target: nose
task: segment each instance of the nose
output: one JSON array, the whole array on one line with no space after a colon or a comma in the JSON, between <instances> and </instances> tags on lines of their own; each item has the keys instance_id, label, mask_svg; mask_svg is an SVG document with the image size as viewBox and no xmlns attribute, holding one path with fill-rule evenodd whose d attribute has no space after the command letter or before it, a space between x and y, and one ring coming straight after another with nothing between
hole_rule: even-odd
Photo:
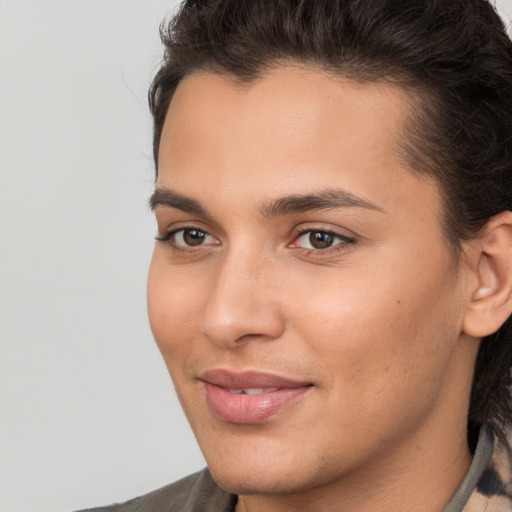
<instances>
[{"instance_id":1,"label":"nose","mask_svg":"<svg viewBox=\"0 0 512 512\"><path fill-rule=\"evenodd\" d=\"M203 311L200 326L201 333L210 340L213 344L229 348L234 348L250 340L268 341L276 339L283 333L285 326L285 321L277 299L278 283L270 261L261 255L257 257L234 252L222 260L210 282L207 304Z\"/></svg>"}]
</instances>

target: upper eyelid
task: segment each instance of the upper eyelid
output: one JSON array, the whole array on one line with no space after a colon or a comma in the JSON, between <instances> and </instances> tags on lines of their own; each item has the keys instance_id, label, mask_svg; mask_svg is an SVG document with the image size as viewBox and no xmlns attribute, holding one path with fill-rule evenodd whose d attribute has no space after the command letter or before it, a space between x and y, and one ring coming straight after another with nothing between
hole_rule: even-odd
<instances>
[{"instance_id":1,"label":"upper eyelid","mask_svg":"<svg viewBox=\"0 0 512 512\"><path fill-rule=\"evenodd\" d=\"M187 221L178 221L170 223L162 221L161 224L167 225L160 230L159 223L157 218L157 225L160 233L163 234L174 233L179 231L188 229L202 231L209 235L213 236L217 238L217 236L212 233L213 229L209 226L205 226L203 222Z\"/></svg>"},{"instance_id":2,"label":"upper eyelid","mask_svg":"<svg viewBox=\"0 0 512 512\"><path fill-rule=\"evenodd\" d=\"M200 218L187 219L174 216L166 215L164 211L160 217L155 210L155 217L158 231L161 235L174 231L178 231L182 229L198 229L218 239L223 233L222 227L213 223L205 221ZM167 211L172 211L172 208L167 208Z\"/></svg>"},{"instance_id":3,"label":"upper eyelid","mask_svg":"<svg viewBox=\"0 0 512 512\"><path fill-rule=\"evenodd\" d=\"M347 235L339 232L333 229L319 228L306 228L304 229L299 229L295 234L295 236L302 235L306 233L315 232L326 233L330 234L344 238L351 238Z\"/></svg>"},{"instance_id":4,"label":"upper eyelid","mask_svg":"<svg viewBox=\"0 0 512 512\"><path fill-rule=\"evenodd\" d=\"M186 226L184 227L179 227L172 229L166 230L164 234L170 236L172 236L180 232L185 231L199 231L210 237L215 238L217 238L213 235L207 230L203 228L196 226Z\"/></svg>"},{"instance_id":5,"label":"upper eyelid","mask_svg":"<svg viewBox=\"0 0 512 512\"><path fill-rule=\"evenodd\" d=\"M337 227L330 227L318 225L309 225L308 223L304 223L294 228L291 234L295 239L300 236L306 233L311 232L322 232L331 234L349 240L354 240L358 237L355 233L345 228Z\"/></svg>"},{"instance_id":6,"label":"upper eyelid","mask_svg":"<svg viewBox=\"0 0 512 512\"><path fill-rule=\"evenodd\" d=\"M316 232L329 234L339 239L339 242L332 246L328 248L322 249L311 249L301 248L303 249L311 251L327 252L328 250L344 244L353 244L356 242L355 238L332 231L320 229L307 229L297 233L293 238L292 242L288 246L294 244L301 238L308 233Z\"/></svg>"},{"instance_id":7,"label":"upper eyelid","mask_svg":"<svg viewBox=\"0 0 512 512\"><path fill-rule=\"evenodd\" d=\"M174 229L169 229L160 234L158 234L155 238L157 241L166 242L177 249L182 250L180 251L194 250L196 251L202 248L206 245L212 245L212 244L208 244L195 246L183 246L177 243L173 238L177 233L188 230L196 230L205 233L209 237L213 238L217 243L213 244L213 245L219 245L220 243L217 237L213 235L208 231L202 228L195 226L178 227Z\"/></svg>"}]
</instances>

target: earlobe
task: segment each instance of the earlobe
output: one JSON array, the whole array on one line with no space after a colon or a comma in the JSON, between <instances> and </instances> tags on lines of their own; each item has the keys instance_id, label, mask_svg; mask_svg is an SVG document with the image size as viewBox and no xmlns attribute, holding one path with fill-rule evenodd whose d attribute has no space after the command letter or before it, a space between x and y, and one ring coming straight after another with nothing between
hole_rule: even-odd
<instances>
[{"instance_id":1,"label":"earlobe","mask_svg":"<svg viewBox=\"0 0 512 512\"><path fill-rule=\"evenodd\" d=\"M477 275L477 285L471 294L471 299L464 318L463 332L471 336L480 338L496 332L512 313L512 212L507 211L500 214L490 220L473 249L478 251L475 271Z\"/></svg>"}]
</instances>

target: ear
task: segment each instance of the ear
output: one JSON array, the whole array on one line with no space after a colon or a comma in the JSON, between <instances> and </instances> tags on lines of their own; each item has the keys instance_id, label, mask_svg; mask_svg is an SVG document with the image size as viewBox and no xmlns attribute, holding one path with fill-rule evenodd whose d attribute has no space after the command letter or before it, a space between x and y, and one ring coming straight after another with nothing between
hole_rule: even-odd
<instances>
[{"instance_id":1,"label":"ear","mask_svg":"<svg viewBox=\"0 0 512 512\"><path fill-rule=\"evenodd\" d=\"M512 212L508 211L501 213L490 220L481 234L472 246L471 250L476 251L475 260L476 285L471 291L471 298L463 322L463 332L472 336L480 338L494 333L499 329L512 313Z\"/></svg>"}]
</instances>

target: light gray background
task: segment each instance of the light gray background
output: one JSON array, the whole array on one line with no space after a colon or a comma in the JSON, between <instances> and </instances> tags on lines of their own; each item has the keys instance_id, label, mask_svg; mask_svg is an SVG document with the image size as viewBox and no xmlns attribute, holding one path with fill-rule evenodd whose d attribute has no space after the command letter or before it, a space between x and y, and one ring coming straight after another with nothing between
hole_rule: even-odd
<instances>
[{"instance_id":1,"label":"light gray background","mask_svg":"<svg viewBox=\"0 0 512 512\"><path fill-rule=\"evenodd\" d=\"M148 327L145 304L146 271L151 254L154 225L146 205L154 181L151 153L151 124L145 93L160 59L159 21L178 4L175 0L0 0L0 512L58 512L127 499L158 487L202 467L204 463L180 409ZM499 0L498 6L509 21L512 10L512 0Z\"/></svg>"},{"instance_id":2,"label":"light gray background","mask_svg":"<svg viewBox=\"0 0 512 512\"><path fill-rule=\"evenodd\" d=\"M151 121L147 106L147 88L160 60L159 23L178 1L146 0L5 0L0 3L0 215L0 312L0 511L5 512L57 512L127 499L165 484L203 466L202 458L181 412L148 326L145 302L146 274L153 244L154 224L146 205L154 182L151 152Z\"/></svg>"}]
</instances>

